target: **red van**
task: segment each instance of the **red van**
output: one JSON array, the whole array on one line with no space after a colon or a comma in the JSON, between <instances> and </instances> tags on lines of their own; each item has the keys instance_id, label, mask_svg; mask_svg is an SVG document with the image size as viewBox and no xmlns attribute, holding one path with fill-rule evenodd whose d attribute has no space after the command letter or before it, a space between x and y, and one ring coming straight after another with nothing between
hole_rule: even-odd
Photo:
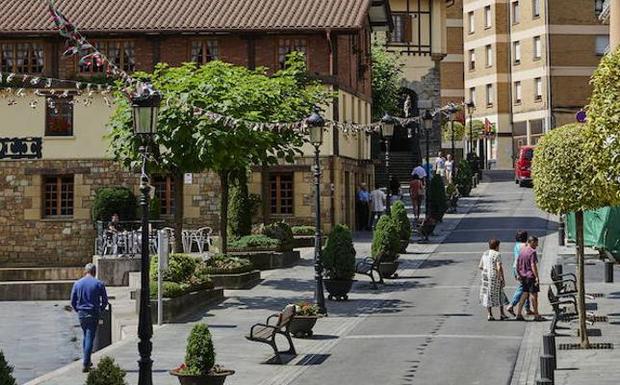
<instances>
[{"instance_id":1,"label":"red van","mask_svg":"<svg viewBox=\"0 0 620 385\"><path fill-rule=\"evenodd\" d=\"M515 183L522 187L532 182L531 169L531 164L533 159L535 146L524 146L519 149L518 155L515 166Z\"/></svg>"}]
</instances>

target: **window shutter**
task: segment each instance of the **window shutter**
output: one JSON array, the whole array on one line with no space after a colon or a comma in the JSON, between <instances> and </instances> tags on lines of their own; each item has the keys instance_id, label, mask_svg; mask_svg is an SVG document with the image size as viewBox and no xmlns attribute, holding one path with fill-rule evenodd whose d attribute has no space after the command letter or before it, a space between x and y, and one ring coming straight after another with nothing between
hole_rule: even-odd
<instances>
[{"instance_id":1,"label":"window shutter","mask_svg":"<svg viewBox=\"0 0 620 385\"><path fill-rule=\"evenodd\" d=\"M412 22L411 15L407 14L403 16L404 21L403 32L403 42L411 42L412 40Z\"/></svg>"}]
</instances>

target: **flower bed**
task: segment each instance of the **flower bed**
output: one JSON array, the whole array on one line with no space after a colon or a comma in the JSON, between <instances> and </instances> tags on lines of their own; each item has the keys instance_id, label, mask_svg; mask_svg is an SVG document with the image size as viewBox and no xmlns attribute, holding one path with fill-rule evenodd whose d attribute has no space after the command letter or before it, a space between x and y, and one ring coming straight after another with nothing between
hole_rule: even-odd
<instances>
[{"instance_id":1,"label":"flower bed","mask_svg":"<svg viewBox=\"0 0 620 385\"><path fill-rule=\"evenodd\" d=\"M219 255L213 257L206 262L206 269L215 286L227 289L244 289L254 287L260 280L260 270L255 270L251 262L245 258L241 258L228 256Z\"/></svg>"}]
</instances>

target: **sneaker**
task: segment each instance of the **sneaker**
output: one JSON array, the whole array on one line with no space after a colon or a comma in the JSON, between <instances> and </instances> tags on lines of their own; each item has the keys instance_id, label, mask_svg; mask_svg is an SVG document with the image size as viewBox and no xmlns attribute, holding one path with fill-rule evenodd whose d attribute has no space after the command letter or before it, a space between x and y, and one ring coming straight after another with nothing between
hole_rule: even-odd
<instances>
[{"instance_id":1,"label":"sneaker","mask_svg":"<svg viewBox=\"0 0 620 385\"><path fill-rule=\"evenodd\" d=\"M516 315L512 307L510 306L506 308L506 311L512 315L514 317L516 317Z\"/></svg>"},{"instance_id":2,"label":"sneaker","mask_svg":"<svg viewBox=\"0 0 620 385\"><path fill-rule=\"evenodd\" d=\"M516 320L519 321L525 321L525 320L522 315L518 315L517 317L516 315Z\"/></svg>"},{"instance_id":3,"label":"sneaker","mask_svg":"<svg viewBox=\"0 0 620 385\"><path fill-rule=\"evenodd\" d=\"M93 365L94 364L90 363L87 365L83 366L82 371L84 373L88 373L92 367Z\"/></svg>"}]
</instances>

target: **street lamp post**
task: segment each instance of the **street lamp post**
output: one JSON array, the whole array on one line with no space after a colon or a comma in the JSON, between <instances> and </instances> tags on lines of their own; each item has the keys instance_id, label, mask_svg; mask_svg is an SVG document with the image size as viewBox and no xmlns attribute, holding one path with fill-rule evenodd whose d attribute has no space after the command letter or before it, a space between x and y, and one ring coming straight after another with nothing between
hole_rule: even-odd
<instances>
[{"instance_id":1,"label":"street lamp post","mask_svg":"<svg viewBox=\"0 0 620 385\"><path fill-rule=\"evenodd\" d=\"M389 166L390 157L390 153L389 149L390 145L390 141L393 135L394 131L395 122L393 117L386 112L384 116L381 120L382 130L382 135L384 139L386 148L385 159L385 164L387 180L387 191L386 208L386 212L389 213L390 211L390 201L391 193L390 184L391 178Z\"/></svg>"},{"instance_id":2,"label":"street lamp post","mask_svg":"<svg viewBox=\"0 0 620 385\"><path fill-rule=\"evenodd\" d=\"M139 316L138 335L139 339L138 348L140 357L139 362L139 374L138 385L152 385L152 361L151 357L152 347L151 337L153 333L150 300L150 292L149 229L149 195L150 191L149 180L147 172L148 144L157 131L157 117L162 95L152 89L149 84L145 84L131 97L133 116L133 133L142 138L142 144L139 150L141 155L142 161L140 184L141 195L140 200L142 229L141 240L141 283Z\"/></svg>"},{"instance_id":3,"label":"street lamp post","mask_svg":"<svg viewBox=\"0 0 620 385\"><path fill-rule=\"evenodd\" d=\"M430 133L432 129L433 121L433 116L428 109L426 110L422 118L425 131L426 145L426 160L427 168L426 177L427 181L426 186L425 208L426 218L428 218L430 214L430 204L429 200L430 184L430 177L432 170L430 166L430 148L429 144L430 138Z\"/></svg>"},{"instance_id":4,"label":"street lamp post","mask_svg":"<svg viewBox=\"0 0 620 385\"><path fill-rule=\"evenodd\" d=\"M468 114L469 116L469 153L473 153L473 143L474 145L473 138L473 114L475 110L475 105L473 100L470 100L466 105Z\"/></svg>"},{"instance_id":5,"label":"street lamp post","mask_svg":"<svg viewBox=\"0 0 620 385\"><path fill-rule=\"evenodd\" d=\"M453 159L456 159L455 148L455 137L454 122L458 108L452 103L451 103L448 108L449 118L451 129L451 152Z\"/></svg>"},{"instance_id":6,"label":"street lamp post","mask_svg":"<svg viewBox=\"0 0 620 385\"><path fill-rule=\"evenodd\" d=\"M314 254L315 282L316 286L314 296L315 302L319 308L319 312L324 315L327 315L324 295L322 273L323 275L323 267L321 261L322 233L321 226L320 178L321 176L320 161L320 147L323 141L323 131L325 122L318 112L318 109L316 109L306 120L306 124L309 130L309 135L310 143L314 146L315 150L314 180L315 186L315 207L316 211L315 216L315 250Z\"/></svg>"}]
</instances>

